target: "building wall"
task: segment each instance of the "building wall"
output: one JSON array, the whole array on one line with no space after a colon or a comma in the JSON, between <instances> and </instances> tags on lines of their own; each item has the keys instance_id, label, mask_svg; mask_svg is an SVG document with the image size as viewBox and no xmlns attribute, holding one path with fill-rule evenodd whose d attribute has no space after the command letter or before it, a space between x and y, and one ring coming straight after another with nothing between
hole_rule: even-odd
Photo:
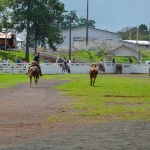
<instances>
[{"instance_id":1,"label":"building wall","mask_svg":"<svg viewBox=\"0 0 150 150\"><path fill-rule=\"evenodd\" d=\"M109 54L116 56L126 56L124 57L128 56L126 57L132 57L132 56L136 58L138 61L139 59L139 53L135 50L133 50L125 46L121 46L121 47L115 49L110 52ZM142 61L142 56L140 53L140 58Z\"/></svg>"},{"instance_id":2,"label":"building wall","mask_svg":"<svg viewBox=\"0 0 150 150\"><path fill-rule=\"evenodd\" d=\"M88 28L88 35L89 41L91 40L102 39L116 41L122 40L122 37L119 35L115 33L104 30L97 29L93 28ZM84 42L86 38L86 27L82 27L80 28L76 28L71 30L71 42L73 46L74 40L77 37L83 39ZM69 44L69 30L64 30L62 34L64 38L64 42L60 45L58 46L68 46Z\"/></svg>"}]
</instances>

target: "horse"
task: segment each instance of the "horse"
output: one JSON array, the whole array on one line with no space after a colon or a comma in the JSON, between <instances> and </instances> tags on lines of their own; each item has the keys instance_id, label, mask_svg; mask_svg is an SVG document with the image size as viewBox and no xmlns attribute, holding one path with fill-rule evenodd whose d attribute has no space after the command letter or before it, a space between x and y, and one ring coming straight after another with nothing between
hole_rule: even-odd
<instances>
[{"instance_id":1,"label":"horse","mask_svg":"<svg viewBox=\"0 0 150 150\"><path fill-rule=\"evenodd\" d=\"M104 65L100 64L98 66L99 73L100 71L101 75L103 71L105 74L105 69Z\"/></svg>"},{"instance_id":2,"label":"horse","mask_svg":"<svg viewBox=\"0 0 150 150\"><path fill-rule=\"evenodd\" d=\"M34 77L35 83L36 86L39 78L39 68L36 66L31 66L29 69L28 75L30 78L30 86L31 88L32 81L32 77Z\"/></svg>"},{"instance_id":3,"label":"horse","mask_svg":"<svg viewBox=\"0 0 150 150\"><path fill-rule=\"evenodd\" d=\"M116 64L116 69L115 74L118 74L116 73L122 74L122 65L120 64Z\"/></svg>"},{"instance_id":4,"label":"horse","mask_svg":"<svg viewBox=\"0 0 150 150\"><path fill-rule=\"evenodd\" d=\"M94 85L96 78L98 74L98 69L95 67L97 67L96 64L92 64L91 67L90 72L89 70L90 78L90 85L94 87Z\"/></svg>"},{"instance_id":5,"label":"horse","mask_svg":"<svg viewBox=\"0 0 150 150\"><path fill-rule=\"evenodd\" d=\"M60 69L62 66L62 73L68 72L69 74L71 72L70 69L69 65L66 64L66 65L62 63L61 65L60 63Z\"/></svg>"}]
</instances>

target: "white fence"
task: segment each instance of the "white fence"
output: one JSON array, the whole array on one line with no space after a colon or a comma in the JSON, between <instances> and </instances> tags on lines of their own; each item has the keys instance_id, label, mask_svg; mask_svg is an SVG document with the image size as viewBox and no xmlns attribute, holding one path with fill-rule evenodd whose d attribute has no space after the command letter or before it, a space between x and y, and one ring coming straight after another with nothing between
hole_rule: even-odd
<instances>
[{"instance_id":1,"label":"white fence","mask_svg":"<svg viewBox=\"0 0 150 150\"><path fill-rule=\"evenodd\" d=\"M5 73L14 74L26 74L30 65L30 63L20 63L18 64L14 63L10 64L0 63L0 74L7 74ZM121 64L122 66L122 73L124 74L141 73L145 74L149 73L150 65L146 64ZM43 74L60 74L62 73L62 69L61 69L59 64L57 63L42 63L44 64L40 64L42 71ZM90 65L90 63L71 63L69 64L71 71L72 74L81 73L89 73ZM112 63L106 63L104 64L105 68L105 73L110 74L111 74L115 73L116 69L116 66L111 64Z\"/></svg>"}]
</instances>

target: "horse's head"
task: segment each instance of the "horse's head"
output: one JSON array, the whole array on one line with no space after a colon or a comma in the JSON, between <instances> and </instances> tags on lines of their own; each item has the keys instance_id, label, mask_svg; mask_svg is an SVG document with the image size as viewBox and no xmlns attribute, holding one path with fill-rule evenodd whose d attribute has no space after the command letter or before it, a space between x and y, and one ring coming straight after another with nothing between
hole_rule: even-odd
<instances>
[{"instance_id":1,"label":"horse's head","mask_svg":"<svg viewBox=\"0 0 150 150\"><path fill-rule=\"evenodd\" d=\"M29 72L28 75L30 78L30 87L32 82L32 77L34 77L35 83L36 86L39 78L39 70L37 66L32 66L29 68Z\"/></svg>"},{"instance_id":2,"label":"horse's head","mask_svg":"<svg viewBox=\"0 0 150 150\"><path fill-rule=\"evenodd\" d=\"M96 64L92 64L90 65L92 68L96 68L98 66Z\"/></svg>"},{"instance_id":3,"label":"horse's head","mask_svg":"<svg viewBox=\"0 0 150 150\"><path fill-rule=\"evenodd\" d=\"M39 76L39 70L37 66L31 66L29 69L29 74L30 78L32 76Z\"/></svg>"}]
</instances>

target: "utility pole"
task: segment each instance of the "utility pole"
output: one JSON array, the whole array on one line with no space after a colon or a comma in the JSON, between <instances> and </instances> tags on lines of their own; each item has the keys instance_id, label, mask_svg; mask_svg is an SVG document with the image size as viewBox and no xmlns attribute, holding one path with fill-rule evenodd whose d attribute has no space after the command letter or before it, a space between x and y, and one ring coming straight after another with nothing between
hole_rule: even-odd
<instances>
[{"instance_id":1,"label":"utility pole","mask_svg":"<svg viewBox=\"0 0 150 150\"><path fill-rule=\"evenodd\" d=\"M138 51L139 51L139 66L141 62L140 51L140 50L138 50L138 35L139 35L138 31L138 27L137 26L137 31L136 38L137 42L136 40L136 50Z\"/></svg>"},{"instance_id":2,"label":"utility pole","mask_svg":"<svg viewBox=\"0 0 150 150\"><path fill-rule=\"evenodd\" d=\"M136 49L138 52L138 27L137 27L136 40Z\"/></svg>"},{"instance_id":3,"label":"utility pole","mask_svg":"<svg viewBox=\"0 0 150 150\"><path fill-rule=\"evenodd\" d=\"M71 17L68 19L70 19L69 26L70 26L69 29L69 61L71 61Z\"/></svg>"},{"instance_id":4,"label":"utility pole","mask_svg":"<svg viewBox=\"0 0 150 150\"><path fill-rule=\"evenodd\" d=\"M71 16L67 16L67 17L69 20L69 60L71 63L71 28L73 21L75 18Z\"/></svg>"},{"instance_id":5,"label":"utility pole","mask_svg":"<svg viewBox=\"0 0 150 150\"><path fill-rule=\"evenodd\" d=\"M150 41L150 21L149 23L149 43ZM150 44L149 47L150 49Z\"/></svg>"},{"instance_id":6,"label":"utility pole","mask_svg":"<svg viewBox=\"0 0 150 150\"><path fill-rule=\"evenodd\" d=\"M86 18L87 16L86 21L86 51L88 51L88 18L89 10L88 12L89 6L89 0L87 0L87 11L86 16L87 14Z\"/></svg>"}]
</instances>

